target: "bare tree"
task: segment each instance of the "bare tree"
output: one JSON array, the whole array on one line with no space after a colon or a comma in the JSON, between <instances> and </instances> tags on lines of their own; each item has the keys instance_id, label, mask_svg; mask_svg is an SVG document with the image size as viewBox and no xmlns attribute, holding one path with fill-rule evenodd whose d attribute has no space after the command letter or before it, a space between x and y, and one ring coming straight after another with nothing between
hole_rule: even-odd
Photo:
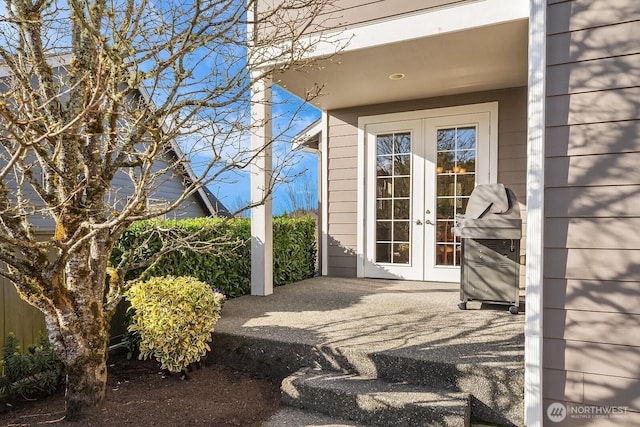
<instances>
[{"instance_id":1,"label":"bare tree","mask_svg":"<svg viewBox=\"0 0 640 427\"><path fill-rule=\"evenodd\" d=\"M108 259L115 242L132 222L163 212L147 212L146 202L171 175L184 177L185 192L166 206L164 212L172 211L206 183L223 179L229 171L246 168L258 153L250 150L245 142L252 125L249 119L249 91L253 81L267 76L258 72L265 63L281 70L305 66L304 55L323 39L316 36L311 44L301 42L307 33L321 34L319 17L328 0L285 0L261 3L259 9L254 0L199 0L152 2L147 0L5 0L0 7L0 141L0 258L7 266L0 273L14 283L21 297L44 313L50 339L65 368L67 379L67 419L77 419L85 409L99 404L105 398L108 327L112 313L122 294L124 272L133 258L124 254L122 264L110 267ZM34 229L40 220L55 223L55 236L39 240ZM200 179L182 169L189 160L202 171ZM164 251L195 242L168 240ZM127 182L128 190L113 185L116 179ZM260 49L264 46L284 46L282 49ZM254 49L247 51L247 39L251 40Z\"/></svg>"},{"instance_id":2,"label":"bare tree","mask_svg":"<svg viewBox=\"0 0 640 427\"><path fill-rule=\"evenodd\" d=\"M290 213L306 213L313 212L317 214L318 208L317 196L318 194L317 185L315 185L307 174L303 174L303 175L287 183L285 189L287 204Z\"/></svg>"}]
</instances>

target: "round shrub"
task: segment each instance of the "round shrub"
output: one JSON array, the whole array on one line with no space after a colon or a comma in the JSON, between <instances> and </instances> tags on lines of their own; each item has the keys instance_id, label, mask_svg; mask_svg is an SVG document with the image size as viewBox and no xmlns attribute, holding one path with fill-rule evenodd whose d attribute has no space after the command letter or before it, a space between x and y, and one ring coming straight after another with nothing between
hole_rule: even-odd
<instances>
[{"instance_id":1,"label":"round shrub","mask_svg":"<svg viewBox=\"0 0 640 427\"><path fill-rule=\"evenodd\" d=\"M128 328L130 332L140 334L140 359L146 359L152 356L160 363L162 368L172 372L181 372L192 363L199 361L210 348L207 343L211 341L211 335L220 316L221 307L225 299L224 295L211 289L209 285L199 281L192 277L179 277L168 276L151 278L146 281L137 283L130 288L125 295L131 305L132 321Z\"/></svg>"}]
</instances>

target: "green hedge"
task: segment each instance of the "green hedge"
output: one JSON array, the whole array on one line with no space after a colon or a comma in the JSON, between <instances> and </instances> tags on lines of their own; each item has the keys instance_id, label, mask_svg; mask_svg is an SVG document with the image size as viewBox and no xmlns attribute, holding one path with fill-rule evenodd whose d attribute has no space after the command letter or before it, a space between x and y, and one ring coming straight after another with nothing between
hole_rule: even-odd
<instances>
[{"instance_id":1,"label":"green hedge","mask_svg":"<svg viewBox=\"0 0 640 427\"><path fill-rule=\"evenodd\" d=\"M141 244L142 236L148 234L150 230L171 229L175 236L202 233L202 240L216 243L216 250L214 254L199 253L187 250L175 251L166 255L152 270L148 276L192 276L218 289L229 297L236 297L250 293L251 260L250 247L251 228L249 219L233 219L225 222L219 218L197 218L193 219L166 221L142 221L134 224L125 232L112 252L111 261L113 266L119 262L123 252L135 245L136 256L146 258L157 252L161 247L160 237L156 236ZM316 249L316 224L314 219L308 217L300 218L276 217L273 224L274 285L278 286L312 277L315 273ZM126 279L133 279L140 275L141 270L135 270L127 273Z\"/></svg>"}]
</instances>

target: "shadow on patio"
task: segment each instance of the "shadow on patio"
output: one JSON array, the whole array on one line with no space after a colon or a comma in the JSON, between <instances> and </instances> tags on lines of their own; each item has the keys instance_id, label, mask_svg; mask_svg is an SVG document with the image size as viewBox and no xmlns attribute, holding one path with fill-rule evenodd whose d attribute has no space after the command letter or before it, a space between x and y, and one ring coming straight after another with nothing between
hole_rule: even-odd
<instances>
[{"instance_id":1,"label":"shadow on patio","mask_svg":"<svg viewBox=\"0 0 640 427\"><path fill-rule=\"evenodd\" d=\"M214 334L211 360L238 368L282 378L305 366L355 373L368 377L426 385L452 391L464 391L472 394L472 413L479 418L510 425L522 423L524 315L510 315L504 306L483 307L478 303L469 305L468 311L458 311L459 286L455 284L320 277L277 288L271 297L243 297L227 302Z\"/></svg>"}]
</instances>

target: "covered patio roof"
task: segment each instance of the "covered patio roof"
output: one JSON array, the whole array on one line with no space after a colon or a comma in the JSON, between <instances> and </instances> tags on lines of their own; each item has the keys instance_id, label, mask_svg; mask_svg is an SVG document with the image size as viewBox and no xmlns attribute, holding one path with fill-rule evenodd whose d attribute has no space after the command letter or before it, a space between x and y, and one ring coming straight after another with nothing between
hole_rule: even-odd
<instances>
[{"instance_id":1,"label":"covered patio roof","mask_svg":"<svg viewBox=\"0 0 640 427\"><path fill-rule=\"evenodd\" d=\"M357 106L505 88L527 85L527 66L528 20L524 18L496 24L395 42L354 49L347 48L316 63L309 67L274 76L274 82L304 100L306 95L320 87L319 96L312 100L312 104L324 111Z\"/></svg>"}]
</instances>

